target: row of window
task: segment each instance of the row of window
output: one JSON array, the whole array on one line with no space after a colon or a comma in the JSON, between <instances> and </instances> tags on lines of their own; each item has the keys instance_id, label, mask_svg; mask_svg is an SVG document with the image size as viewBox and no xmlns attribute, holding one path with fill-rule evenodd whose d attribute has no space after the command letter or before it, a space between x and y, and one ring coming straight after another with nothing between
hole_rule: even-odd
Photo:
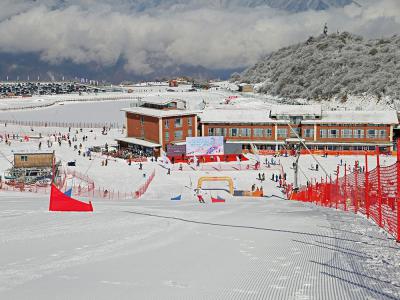
<instances>
[{"instance_id":1,"label":"row of window","mask_svg":"<svg viewBox=\"0 0 400 300\"><path fill-rule=\"evenodd\" d=\"M208 131L208 136L240 137L251 137L253 131L253 136L256 137L272 137L272 129L256 128L250 129L252 128L229 128L229 130L226 128L209 128Z\"/></svg>"},{"instance_id":2,"label":"row of window","mask_svg":"<svg viewBox=\"0 0 400 300\"><path fill-rule=\"evenodd\" d=\"M382 124L318 124L318 126L322 126L331 127L333 126L338 127L360 127L364 126L371 127L382 127Z\"/></svg>"},{"instance_id":3,"label":"row of window","mask_svg":"<svg viewBox=\"0 0 400 300\"><path fill-rule=\"evenodd\" d=\"M171 141L178 141L183 140L183 131L181 130L178 130L174 131L174 139L172 140L170 140L170 133L165 131L164 138L166 142ZM188 129L187 137L192 137L192 129Z\"/></svg>"},{"instance_id":4,"label":"row of window","mask_svg":"<svg viewBox=\"0 0 400 300\"><path fill-rule=\"evenodd\" d=\"M385 130L367 129L369 130L359 129L320 129L320 138L362 138L366 137L370 139L382 139L387 138L387 131ZM253 132L253 137L272 137L272 129L254 128L253 129L249 128L208 128L208 136L243 137L251 137ZM277 138L288 138L288 129L284 128L277 128ZM303 138L314 138L314 129L309 128L303 130Z\"/></svg>"},{"instance_id":5,"label":"row of window","mask_svg":"<svg viewBox=\"0 0 400 300\"><path fill-rule=\"evenodd\" d=\"M370 129L366 130L362 129L341 129L343 130L335 129L321 129L320 132L320 137L323 138L362 138L366 137L370 139L379 139L386 138L387 134L386 130L380 130Z\"/></svg>"},{"instance_id":6,"label":"row of window","mask_svg":"<svg viewBox=\"0 0 400 300\"><path fill-rule=\"evenodd\" d=\"M170 120L168 119L164 120L164 126L166 129L170 128L170 123L173 123L173 126L171 127L180 128L181 128L183 124L183 122L182 118L175 118L174 120ZM189 127L192 126L192 118L187 118L187 124ZM144 125L144 116L141 116L140 119L141 125Z\"/></svg>"},{"instance_id":7,"label":"row of window","mask_svg":"<svg viewBox=\"0 0 400 300\"><path fill-rule=\"evenodd\" d=\"M170 128L170 124L173 121L173 127L177 128L181 128L183 124L182 118L176 118L173 120L168 120L169 119L164 120L164 126L166 129ZM187 118L187 124L188 126L192 126L192 118Z\"/></svg>"}]
</instances>

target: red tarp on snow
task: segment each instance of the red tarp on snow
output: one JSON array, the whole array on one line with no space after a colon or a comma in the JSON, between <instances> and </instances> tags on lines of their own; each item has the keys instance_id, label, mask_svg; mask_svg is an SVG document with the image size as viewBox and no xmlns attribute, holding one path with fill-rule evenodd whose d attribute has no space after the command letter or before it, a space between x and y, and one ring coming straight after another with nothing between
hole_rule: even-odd
<instances>
[{"instance_id":1,"label":"red tarp on snow","mask_svg":"<svg viewBox=\"0 0 400 300\"><path fill-rule=\"evenodd\" d=\"M216 198L213 198L212 196L211 201L212 199L212 203L221 203L225 202L225 199L219 198L220 197Z\"/></svg>"},{"instance_id":2,"label":"red tarp on snow","mask_svg":"<svg viewBox=\"0 0 400 300\"><path fill-rule=\"evenodd\" d=\"M52 183L51 188L49 211L71 211L80 212L93 211L92 203L91 202L87 203L76 200L68 196L63 193L53 184Z\"/></svg>"}]
</instances>

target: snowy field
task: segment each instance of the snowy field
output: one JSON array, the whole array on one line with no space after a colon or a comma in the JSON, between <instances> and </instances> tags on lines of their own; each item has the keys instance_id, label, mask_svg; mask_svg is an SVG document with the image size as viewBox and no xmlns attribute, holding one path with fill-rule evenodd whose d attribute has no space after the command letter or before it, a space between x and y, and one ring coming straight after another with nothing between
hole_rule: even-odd
<instances>
[{"instance_id":1,"label":"snowy field","mask_svg":"<svg viewBox=\"0 0 400 300\"><path fill-rule=\"evenodd\" d=\"M95 201L95 213L47 213L48 197L36 195L25 197L15 194L2 194L0 215L0 298L5 299L241 299L398 299L400 290L398 246L365 219L333 210L272 198L231 200L224 204L200 204L193 201L172 202L166 197L154 199L150 195L142 199L119 202ZM152 191L164 185L156 182Z\"/></svg>"},{"instance_id":2,"label":"snowy field","mask_svg":"<svg viewBox=\"0 0 400 300\"><path fill-rule=\"evenodd\" d=\"M186 92L191 86L183 86L176 88L170 88L163 86L158 86L154 87L134 87L132 93L107 93L95 95L93 94L87 95L37 96L30 98L22 99L1 99L0 104L0 120L27 121L67 122L71 123L76 122L104 122L113 123L117 122L121 127L124 123L124 115L121 111L122 108L126 108L137 104L139 99L146 99L147 97L172 98L183 99L187 101L187 108L194 110L204 109L205 105L209 108L222 107L226 108L228 106L223 104L225 99L234 93L224 90L220 90L212 89L208 91ZM243 102L245 107L254 107L254 102L263 104L263 100L259 99L250 101L246 98L241 98L233 102L237 107ZM1 111L1 108L5 109L12 108L20 108L16 110L7 110ZM36 109L24 108L32 106L37 107ZM174 92L166 92L167 88ZM38 106L51 105L52 106L44 107ZM109 97L112 100L104 100Z\"/></svg>"},{"instance_id":3,"label":"snowy field","mask_svg":"<svg viewBox=\"0 0 400 300\"><path fill-rule=\"evenodd\" d=\"M143 173L149 174L155 168L156 175L146 194L141 199L113 200L93 199L94 213L48 213L49 196L34 193L0 192L0 299L207 299L400 299L400 266L399 247L394 240L361 216L285 200L276 183L270 180L271 174L279 174L279 166L268 168L263 163L262 171L246 170L247 162L222 164L222 168L230 171L218 171L220 164L211 164L215 170L201 168L197 171L185 165L182 172L175 168L170 176L159 163L144 163L144 171L139 171L137 163L130 166L123 160L111 160L106 168L101 166L101 156L90 160L79 155L64 142L60 147L56 142L51 148L63 162L77 160L77 170L91 177L98 186L125 191L134 191L143 181ZM206 204L196 202L193 190L200 176L231 176L236 189L249 190L252 184L263 187L266 198L231 197L224 182L212 182L204 185ZM77 133L73 130L82 146L112 144L115 137L125 135L115 128L103 136L98 128ZM37 149L39 141L32 139L28 142L12 141L11 147L1 143L0 170L8 168L13 151ZM69 129L51 128L35 128L0 125L0 133L42 134L43 149L47 149L46 139L48 134L60 132L65 135ZM351 164L358 159L363 166L365 157L331 157L325 158L317 157L321 164L331 174L341 162ZM313 161L311 156L304 156L299 160L302 171L301 182L325 176L321 167L318 173L309 169ZM293 178L292 157L274 158L282 164L290 182ZM226 203L210 204L210 196L226 198ZM392 164L395 158L382 156L382 164ZM260 183L256 178L259 172L265 173L266 181ZM181 201L169 200L179 194L183 196ZM375 158L370 157L369 166L374 168ZM88 142L82 142L82 135L88 135Z\"/></svg>"},{"instance_id":4,"label":"snowy field","mask_svg":"<svg viewBox=\"0 0 400 300\"><path fill-rule=\"evenodd\" d=\"M287 201L279 188L270 178L280 173L280 164L267 169L265 162L273 157L262 156L261 171L249 170L246 166L256 163L251 154L248 162L214 163L200 166L197 170L185 164L181 172L176 164L169 175L159 162L145 162L141 171L137 162L129 166L125 160L109 159L107 167L100 164L106 157L94 154L91 160L78 154L74 147L82 143L82 152L92 146L115 145L115 138L126 136L122 129L112 129L104 136L99 129L90 129L46 128L0 124L0 135L33 136L27 143L13 138L10 146L0 141L0 175L9 168L14 152L37 150L41 141L43 150L55 150L57 158L65 165L67 161L76 161L77 166L72 168L92 178L97 188L124 193L133 193L155 169L156 175L146 194L139 199L113 200L93 199L94 213L48 213L49 195L43 194L0 191L0 299L303 299L400 299L400 248L392 238L361 216L302 203ZM121 105L128 105L135 100L116 100L85 103L67 103L41 109L0 112L0 119L36 120L80 122L86 121L107 122L111 118L122 118ZM218 90L198 92L167 92L156 88L136 87L133 95L144 97L185 97L190 109L238 107L247 108L264 107L275 100L243 95L227 104L223 103L233 92ZM343 176L345 164L353 166L356 159L364 166L364 156L317 157L321 167L318 172L310 169L316 163L310 155L300 157L300 184L325 177L324 168L330 175L339 167L339 175ZM229 194L227 184L223 182L208 182L203 185L206 204L197 203L194 191L200 176L231 176L236 190L250 190L253 184L264 189L265 198L234 197ZM293 182L292 157L279 157L273 159L281 164L289 182ZM55 140L50 135L69 134L78 140L70 146L64 140L60 147L55 141L49 148L46 142ZM381 165L390 165L396 160L392 157L381 156ZM210 197L225 197L226 203L211 203ZM369 168L375 168L377 158L369 157ZM266 180L260 183L257 173L264 173ZM170 201L176 195L182 195L182 201Z\"/></svg>"}]
</instances>

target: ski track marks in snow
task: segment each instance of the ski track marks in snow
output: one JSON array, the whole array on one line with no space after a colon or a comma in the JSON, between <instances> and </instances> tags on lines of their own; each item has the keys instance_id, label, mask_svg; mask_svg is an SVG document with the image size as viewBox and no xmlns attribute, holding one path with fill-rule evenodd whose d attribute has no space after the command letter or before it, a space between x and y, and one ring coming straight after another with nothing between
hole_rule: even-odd
<instances>
[{"instance_id":1,"label":"ski track marks in snow","mask_svg":"<svg viewBox=\"0 0 400 300\"><path fill-rule=\"evenodd\" d=\"M393 240L387 239L374 226L372 230L366 230L368 221L358 216L298 203L274 199L231 203L226 206L194 203L172 204L167 200L148 200L133 202L131 208L125 202L117 203L97 202L98 211L91 215L83 214L51 214L39 209L20 210L9 203L3 205L10 206L0 218L1 231L0 250L0 297L13 298L27 294L51 278L57 283L64 285L85 280L97 285L105 294L96 294L97 298L106 299L108 294L117 291L129 291L144 299L152 298L177 299L181 298L206 299L399 299L399 285L396 276L395 258L399 249ZM102 270L106 266L114 271L97 275L90 272L91 268ZM124 262L133 263L132 269L125 267ZM131 276L140 269L139 278ZM29 244L29 252L22 249Z\"/></svg>"}]
</instances>

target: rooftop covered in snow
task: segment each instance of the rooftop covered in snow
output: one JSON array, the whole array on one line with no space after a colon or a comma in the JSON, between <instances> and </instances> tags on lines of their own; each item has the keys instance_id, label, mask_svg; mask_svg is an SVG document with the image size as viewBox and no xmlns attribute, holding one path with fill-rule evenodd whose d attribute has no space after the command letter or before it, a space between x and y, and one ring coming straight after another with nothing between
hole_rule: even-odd
<instances>
[{"instance_id":1,"label":"rooftop covered in snow","mask_svg":"<svg viewBox=\"0 0 400 300\"><path fill-rule=\"evenodd\" d=\"M149 96L142 99L141 100L142 103L145 103L157 105L166 105L173 102L177 102L186 103L186 101L185 100L173 97L163 96L157 96L153 95L155 96Z\"/></svg>"},{"instance_id":2,"label":"rooftop covered in snow","mask_svg":"<svg viewBox=\"0 0 400 300\"><path fill-rule=\"evenodd\" d=\"M36 151L32 149L19 149L12 154L17 155L42 155L53 154L54 152L54 150L42 150Z\"/></svg>"},{"instance_id":3,"label":"rooftop covered in snow","mask_svg":"<svg viewBox=\"0 0 400 300\"><path fill-rule=\"evenodd\" d=\"M264 123L273 124L280 123L284 124L288 122L281 120L274 120L269 117L269 110L261 110L227 109L214 109L212 110L205 110L200 114L200 118L202 123L226 123L230 124L245 123Z\"/></svg>"},{"instance_id":4,"label":"rooftop covered in snow","mask_svg":"<svg viewBox=\"0 0 400 300\"><path fill-rule=\"evenodd\" d=\"M287 116L285 117L297 116L301 116L320 117L322 113L322 109L321 105L273 105L271 108L270 116L272 117Z\"/></svg>"},{"instance_id":5,"label":"rooftop covered in snow","mask_svg":"<svg viewBox=\"0 0 400 300\"><path fill-rule=\"evenodd\" d=\"M196 115L198 111L184 110L163 110L150 108L142 107L133 107L131 108L127 108L120 110L129 113L133 113L142 115L155 117L159 118L174 117L190 115Z\"/></svg>"},{"instance_id":6,"label":"rooftop covered in snow","mask_svg":"<svg viewBox=\"0 0 400 300\"><path fill-rule=\"evenodd\" d=\"M123 142L129 144L133 144L142 146L150 148L154 148L161 147L161 145L159 144L144 140L132 137L126 137L122 138L117 138L116 141Z\"/></svg>"},{"instance_id":7,"label":"rooftop covered in snow","mask_svg":"<svg viewBox=\"0 0 400 300\"><path fill-rule=\"evenodd\" d=\"M322 118L317 120L305 120L300 123L304 124L342 124L385 124L389 125L399 123L398 119L397 114L395 110L390 110L388 111L324 111L322 114Z\"/></svg>"}]
</instances>

